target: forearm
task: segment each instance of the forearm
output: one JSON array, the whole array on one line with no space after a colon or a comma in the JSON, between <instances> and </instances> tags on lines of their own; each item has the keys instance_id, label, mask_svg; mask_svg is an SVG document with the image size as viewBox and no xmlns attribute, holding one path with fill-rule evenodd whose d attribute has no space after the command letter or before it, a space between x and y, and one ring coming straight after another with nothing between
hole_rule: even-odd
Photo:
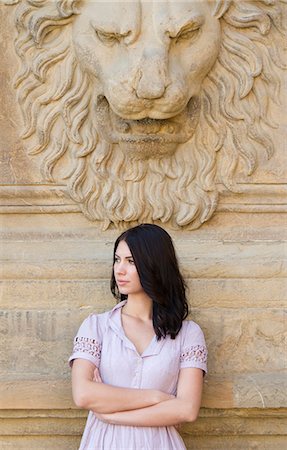
<instances>
[{"instance_id":1,"label":"forearm","mask_svg":"<svg viewBox=\"0 0 287 450\"><path fill-rule=\"evenodd\" d=\"M194 404L178 398L174 398L148 407L105 415L99 418L109 423L117 425L136 426L150 426L155 427L175 425L196 420L199 410L199 406L196 401Z\"/></svg>"},{"instance_id":2,"label":"forearm","mask_svg":"<svg viewBox=\"0 0 287 450\"><path fill-rule=\"evenodd\" d=\"M148 389L141 389L123 388L109 385L102 383L96 383L92 381L86 381L79 388L75 388L73 394L74 400L77 406L100 413L112 413L121 411L134 410L141 408L145 408L156 404L161 401L169 399L171 396L160 391Z\"/></svg>"},{"instance_id":3,"label":"forearm","mask_svg":"<svg viewBox=\"0 0 287 450\"><path fill-rule=\"evenodd\" d=\"M75 403L78 407L90 410L99 413L111 413L119 411L124 411L147 407L169 399L174 397L159 390L124 388L110 385L102 382L98 368L88 361L77 359L73 362L72 375L72 384L73 398Z\"/></svg>"}]
</instances>

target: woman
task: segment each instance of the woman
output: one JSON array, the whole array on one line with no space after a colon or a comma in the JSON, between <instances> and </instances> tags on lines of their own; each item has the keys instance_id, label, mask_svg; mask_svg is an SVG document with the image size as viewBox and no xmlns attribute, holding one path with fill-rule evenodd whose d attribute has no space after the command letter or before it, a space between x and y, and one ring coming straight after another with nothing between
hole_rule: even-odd
<instances>
[{"instance_id":1,"label":"woman","mask_svg":"<svg viewBox=\"0 0 287 450\"><path fill-rule=\"evenodd\" d=\"M74 349L70 361L72 368L72 385L74 402L79 407L90 410L79 450L125 450L129 449L178 450L186 448L175 426L185 422L191 422L195 420L200 409L203 375L206 371L207 353L203 334L198 325L191 321L185 321L188 311L184 282L180 272L172 241L168 233L160 227L152 224L142 224L126 231L119 236L114 245L114 262L111 280L111 291L120 302L111 311L101 314L92 314L82 323L74 342Z\"/></svg>"}]
</instances>

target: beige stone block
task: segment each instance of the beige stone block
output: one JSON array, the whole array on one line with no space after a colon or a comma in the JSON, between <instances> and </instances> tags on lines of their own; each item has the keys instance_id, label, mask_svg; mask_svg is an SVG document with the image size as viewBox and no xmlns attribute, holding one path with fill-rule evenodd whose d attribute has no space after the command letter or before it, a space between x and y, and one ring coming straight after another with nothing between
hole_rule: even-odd
<instances>
[{"instance_id":1,"label":"beige stone block","mask_svg":"<svg viewBox=\"0 0 287 450\"><path fill-rule=\"evenodd\" d=\"M203 394L202 406L206 408L265 408L286 407L287 398L286 391L286 374L276 372L265 374L258 373L250 374L246 373L241 376L237 375L215 376L210 375L205 380Z\"/></svg>"},{"instance_id":2,"label":"beige stone block","mask_svg":"<svg viewBox=\"0 0 287 450\"><path fill-rule=\"evenodd\" d=\"M59 377L57 378L47 377L46 380L41 380L38 376L32 380L0 381L0 409L68 409L72 407L75 407L72 400L71 385L70 380L63 380Z\"/></svg>"},{"instance_id":3,"label":"beige stone block","mask_svg":"<svg viewBox=\"0 0 287 450\"><path fill-rule=\"evenodd\" d=\"M7 240L1 242L1 256L2 262L0 276L5 279L83 279L92 279L105 278L110 274L112 262L113 241L102 238L80 240L74 239L55 241L40 240L35 243L29 233L26 240L19 241ZM181 266L186 278L279 278L287 275L287 243L283 241L273 242L256 241L246 242L234 239L232 242L219 240L195 239L190 235L180 238L176 234L175 242Z\"/></svg>"},{"instance_id":4,"label":"beige stone block","mask_svg":"<svg viewBox=\"0 0 287 450\"><path fill-rule=\"evenodd\" d=\"M65 436L51 435L49 432L47 435L41 436L3 436L5 437L0 436L0 446L1 450L67 450L76 450L79 448L80 440L80 436Z\"/></svg>"},{"instance_id":5,"label":"beige stone block","mask_svg":"<svg viewBox=\"0 0 287 450\"><path fill-rule=\"evenodd\" d=\"M216 278L212 279L195 279L189 280L189 292L190 304L195 308L225 308L236 309L240 307L248 309L249 308L282 308L286 305L287 299L287 280L283 278L257 279L236 278L232 279L225 279Z\"/></svg>"},{"instance_id":6,"label":"beige stone block","mask_svg":"<svg viewBox=\"0 0 287 450\"><path fill-rule=\"evenodd\" d=\"M231 450L285 450L286 446L286 436L271 436L225 436L221 437L217 436L205 436L197 437L191 436L189 437L183 436L186 445L188 450L221 450L226 449Z\"/></svg>"},{"instance_id":7,"label":"beige stone block","mask_svg":"<svg viewBox=\"0 0 287 450\"><path fill-rule=\"evenodd\" d=\"M61 308L93 308L102 309L113 305L114 301L110 292L109 279L40 279L16 280L6 280L0 282L1 299L0 304L2 308L24 309L30 302L32 295L34 300L33 307L40 309L52 309L61 304ZM187 280L189 301L193 308L227 308L236 309L241 306L247 308L282 308L286 305L287 283L284 278L258 279L218 279L197 279Z\"/></svg>"},{"instance_id":8,"label":"beige stone block","mask_svg":"<svg viewBox=\"0 0 287 450\"><path fill-rule=\"evenodd\" d=\"M256 407L260 408L264 407L273 408L286 406L286 386L283 375L275 374L264 375L258 374L252 376L244 375L240 377L236 376L209 377L205 380L204 387L202 406L206 408L251 408ZM31 379L14 379L0 382L0 409L62 409L74 407L71 395L71 383L70 379L62 379L62 372L58 377L52 378L38 376Z\"/></svg>"},{"instance_id":9,"label":"beige stone block","mask_svg":"<svg viewBox=\"0 0 287 450\"><path fill-rule=\"evenodd\" d=\"M259 408L278 407L286 407L287 403L287 378L286 367L284 367L281 373L279 372L260 373L250 374L246 374L236 377L233 388L234 404L236 407L245 408L255 407Z\"/></svg>"},{"instance_id":10,"label":"beige stone block","mask_svg":"<svg viewBox=\"0 0 287 450\"><path fill-rule=\"evenodd\" d=\"M110 293L108 280L52 280L43 280L14 280L1 282L0 286L1 292L1 306L5 308L19 309L24 310L29 304L29 309L57 309L57 307L71 309L84 309L91 312L95 309L99 311L112 307L115 303ZM30 304L33 298L34 303Z\"/></svg>"},{"instance_id":11,"label":"beige stone block","mask_svg":"<svg viewBox=\"0 0 287 450\"><path fill-rule=\"evenodd\" d=\"M192 310L191 317L203 327L209 350L209 369L211 374L255 373L260 372L265 373L283 370L285 366L285 320L284 313L279 309L269 309L264 310L258 309L240 310L220 309ZM92 311L101 312L100 308L95 308L96 302L93 307L86 305L80 309L56 310L52 309L46 310L9 310L1 312L1 330L6 351L2 356L1 373L9 367L11 372L18 367L22 369L22 373L33 373L43 369L44 373L59 369L58 364L62 365L72 348L72 340L82 320ZM104 309L108 309L113 305L105 305Z\"/></svg>"},{"instance_id":12,"label":"beige stone block","mask_svg":"<svg viewBox=\"0 0 287 450\"><path fill-rule=\"evenodd\" d=\"M182 434L193 436L234 436L242 434L249 435L285 435L287 428L287 413L286 409L254 409L250 408L246 409L224 409L226 410L201 408L198 419L193 423L183 425L180 430Z\"/></svg>"},{"instance_id":13,"label":"beige stone block","mask_svg":"<svg viewBox=\"0 0 287 450\"><path fill-rule=\"evenodd\" d=\"M42 415L35 418L31 418L27 415L26 417L9 419L6 417L0 421L0 436L15 436L19 435L24 436L50 435L67 436L79 436L82 434L86 421L86 417L81 419L77 418L69 418L61 417L59 413L57 417L49 418L49 411L44 411ZM46 417L43 417L45 413Z\"/></svg>"},{"instance_id":14,"label":"beige stone block","mask_svg":"<svg viewBox=\"0 0 287 450\"><path fill-rule=\"evenodd\" d=\"M108 242L114 242L115 238L119 235L119 230L109 229L104 231L95 226L93 222L89 221L79 213L47 213L27 213L23 212L21 215L13 213L0 214L0 235L1 239L14 239L18 241L29 240L36 242L45 239L60 241L67 239L76 240L102 239ZM252 241L257 242L262 241L272 243L270 242L287 241L286 214L282 213L244 213L228 212L217 212L210 221L205 223L200 229L189 232L164 225L175 241L187 239L193 241L205 240L210 241L218 240L223 242L230 241L248 242Z\"/></svg>"},{"instance_id":15,"label":"beige stone block","mask_svg":"<svg viewBox=\"0 0 287 450\"><path fill-rule=\"evenodd\" d=\"M211 308L209 309L193 309L190 316L201 325L205 333L209 351L209 364L210 374L216 375L247 374L262 373L275 372L282 373L286 368L286 319L284 311L280 309L255 309L250 308L230 309Z\"/></svg>"}]
</instances>

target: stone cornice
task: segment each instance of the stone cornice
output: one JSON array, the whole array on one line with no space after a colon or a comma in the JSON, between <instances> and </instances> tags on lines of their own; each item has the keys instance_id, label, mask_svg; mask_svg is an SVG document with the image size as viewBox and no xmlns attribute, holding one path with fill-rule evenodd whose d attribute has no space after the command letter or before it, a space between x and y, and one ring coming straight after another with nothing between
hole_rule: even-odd
<instances>
[{"instance_id":1,"label":"stone cornice","mask_svg":"<svg viewBox=\"0 0 287 450\"><path fill-rule=\"evenodd\" d=\"M64 185L34 184L28 185L4 185L0 186L0 214L27 214L76 213L81 211L80 206L70 198L67 189ZM240 192L236 193L228 191L223 185L218 185L220 194L217 212L260 213L287 213L287 184L239 184L237 187Z\"/></svg>"}]
</instances>

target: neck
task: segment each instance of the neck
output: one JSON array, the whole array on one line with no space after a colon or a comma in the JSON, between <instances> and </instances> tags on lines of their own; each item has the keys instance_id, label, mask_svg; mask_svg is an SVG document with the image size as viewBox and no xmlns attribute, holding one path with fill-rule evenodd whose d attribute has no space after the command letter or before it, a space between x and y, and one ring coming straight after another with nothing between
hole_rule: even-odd
<instances>
[{"instance_id":1,"label":"neck","mask_svg":"<svg viewBox=\"0 0 287 450\"><path fill-rule=\"evenodd\" d=\"M123 314L126 314L145 321L146 320L151 320L152 318L152 300L146 295L142 295L138 296L134 295L129 295L127 301L122 310Z\"/></svg>"}]
</instances>

